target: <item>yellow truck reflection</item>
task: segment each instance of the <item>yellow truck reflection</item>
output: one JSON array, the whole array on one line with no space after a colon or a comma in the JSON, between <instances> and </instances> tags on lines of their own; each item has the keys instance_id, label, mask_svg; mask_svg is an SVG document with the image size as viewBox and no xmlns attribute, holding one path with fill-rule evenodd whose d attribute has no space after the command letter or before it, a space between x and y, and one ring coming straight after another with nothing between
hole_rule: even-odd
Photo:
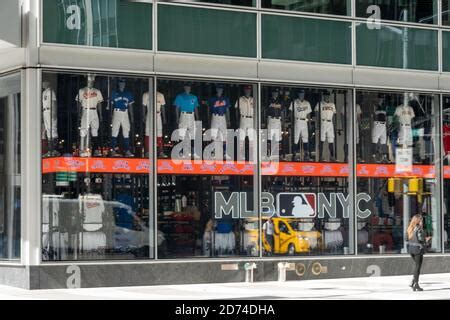
<instances>
[{"instance_id":1,"label":"yellow truck reflection","mask_svg":"<svg viewBox=\"0 0 450 320\"><path fill-rule=\"evenodd\" d=\"M274 224L274 248L272 250L263 232L263 252L266 253L270 252L273 254L288 255L292 255L304 253L309 253L315 249L323 249L323 244L321 232L315 231L308 231L300 230L301 223L305 223L301 219L273 218L272 220ZM259 233L257 219L247 219L247 226L245 229L245 236L247 245L253 250L247 249L250 251L259 251ZM261 226L267 221L267 218L263 218Z\"/></svg>"}]
</instances>

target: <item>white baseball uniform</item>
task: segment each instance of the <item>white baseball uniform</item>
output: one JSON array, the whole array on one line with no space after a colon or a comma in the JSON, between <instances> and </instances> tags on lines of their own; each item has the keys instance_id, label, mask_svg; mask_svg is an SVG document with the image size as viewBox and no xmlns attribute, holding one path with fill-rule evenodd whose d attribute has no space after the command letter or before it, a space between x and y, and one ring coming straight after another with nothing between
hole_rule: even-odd
<instances>
[{"instance_id":1,"label":"white baseball uniform","mask_svg":"<svg viewBox=\"0 0 450 320\"><path fill-rule=\"evenodd\" d=\"M102 94L99 89L84 87L86 88L80 89L75 101L80 102L82 108L82 112L80 134L81 137L87 137L90 127L93 138L98 136L99 123L99 119L97 109L98 104L104 101Z\"/></svg>"},{"instance_id":2,"label":"white baseball uniform","mask_svg":"<svg viewBox=\"0 0 450 320\"><path fill-rule=\"evenodd\" d=\"M301 101L300 99L297 99L291 103L289 110L294 112L295 123L294 132L294 143L297 144L299 143L301 137L303 143L308 143L309 138L308 125L308 115L313 111L309 102L305 100Z\"/></svg>"},{"instance_id":3,"label":"white baseball uniform","mask_svg":"<svg viewBox=\"0 0 450 320\"><path fill-rule=\"evenodd\" d=\"M387 114L386 110L382 107L378 107L376 111L375 110L375 115L374 124L372 130L372 143L377 144L379 143L384 145L387 144Z\"/></svg>"},{"instance_id":4,"label":"white baseball uniform","mask_svg":"<svg viewBox=\"0 0 450 320\"><path fill-rule=\"evenodd\" d=\"M272 141L276 141L278 142L282 140L282 136L281 131L282 133L281 119L282 107L283 107L280 101L278 100L274 100L276 101L271 101L269 108L268 127L268 140Z\"/></svg>"},{"instance_id":5,"label":"white baseball uniform","mask_svg":"<svg viewBox=\"0 0 450 320\"><path fill-rule=\"evenodd\" d=\"M359 122L358 120L362 114L361 106L358 104L356 104L356 113L357 117L356 126L356 143L358 144L360 141L359 126Z\"/></svg>"},{"instance_id":6,"label":"white baseball uniform","mask_svg":"<svg viewBox=\"0 0 450 320\"><path fill-rule=\"evenodd\" d=\"M413 108L409 106L401 105L396 108L395 115L399 118L400 128L398 139L398 143L401 145L405 145L410 146L413 144L412 121L415 115Z\"/></svg>"},{"instance_id":7,"label":"white baseball uniform","mask_svg":"<svg viewBox=\"0 0 450 320\"><path fill-rule=\"evenodd\" d=\"M248 135L249 141L254 141L254 124L253 120L254 110L254 101L253 97L241 96L235 105L235 108L239 108L240 113L240 117L239 140L243 142Z\"/></svg>"},{"instance_id":8,"label":"white baseball uniform","mask_svg":"<svg viewBox=\"0 0 450 320\"><path fill-rule=\"evenodd\" d=\"M79 195L79 210L83 217L83 229L86 231L96 231L102 228L103 224L103 219L102 215L105 210L104 200L100 194L87 194L85 195Z\"/></svg>"},{"instance_id":9,"label":"white baseball uniform","mask_svg":"<svg viewBox=\"0 0 450 320\"><path fill-rule=\"evenodd\" d=\"M113 112L112 125L112 137L117 138L119 134L120 127L122 127L123 138L129 138L130 129L131 129L129 116L128 112L129 108L134 102L134 97L130 92L126 91L120 92L121 91L116 91L112 93L111 99L114 110Z\"/></svg>"},{"instance_id":10,"label":"white baseball uniform","mask_svg":"<svg viewBox=\"0 0 450 320\"><path fill-rule=\"evenodd\" d=\"M162 108L166 104L164 95L162 93L158 92L157 91L156 100L157 98L156 105L156 116L157 124L156 122L157 137L162 137L163 135L162 114L161 116ZM150 104L151 106L150 101L149 92L145 92L143 95L142 99L144 107L146 107L147 111L148 115L148 108ZM145 134L146 136L150 136L150 119L147 115L146 122Z\"/></svg>"},{"instance_id":11,"label":"white baseball uniform","mask_svg":"<svg viewBox=\"0 0 450 320\"><path fill-rule=\"evenodd\" d=\"M195 117L194 113L191 113L181 112L180 116L179 125L179 136L180 140L184 140L187 134L191 135L190 136L190 140L194 140L195 138L196 127L195 122Z\"/></svg>"},{"instance_id":12,"label":"white baseball uniform","mask_svg":"<svg viewBox=\"0 0 450 320\"><path fill-rule=\"evenodd\" d=\"M334 103L329 102L329 103L322 101L316 109L320 107L321 127L321 141L324 143L327 139L329 143L334 143L335 135L334 130L333 117L336 112L336 108Z\"/></svg>"},{"instance_id":13,"label":"white baseball uniform","mask_svg":"<svg viewBox=\"0 0 450 320\"><path fill-rule=\"evenodd\" d=\"M44 126L46 133L48 139L53 139L58 138L57 125L57 101L55 92L50 88L48 88L42 92L42 106Z\"/></svg>"},{"instance_id":14,"label":"white baseball uniform","mask_svg":"<svg viewBox=\"0 0 450 320\"><path fill-rule=\"evenodd\" d=\"M211 125L211 135L213 140L215 141L219 141L223 142L226 141L227 135L227 126L226 117L223 115L212 114Z\"/></svg>"}]
</instances>

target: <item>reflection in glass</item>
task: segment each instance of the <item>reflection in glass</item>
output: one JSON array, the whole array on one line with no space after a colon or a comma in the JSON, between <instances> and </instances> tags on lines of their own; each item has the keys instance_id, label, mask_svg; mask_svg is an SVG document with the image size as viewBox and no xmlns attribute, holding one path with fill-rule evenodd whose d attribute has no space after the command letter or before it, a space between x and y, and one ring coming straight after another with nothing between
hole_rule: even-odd
<instances>
[{"instance_id":1,"label":"reflection in glass","mask_svg":"<svg viewBox=\"0 0 450 320\"><path fill-rule=\"evenodd\" d=\"M20 258L21 250L20 244L21 236L21 189L20 185L21 169L21 142L20 110L21 102L20 98L21 88L21 78L19 73L14 75L0 77L0 259L9 260Z\"/></svg>"},{"instance_id":2,"label":"reflection in glass","mask_svg":"<svg viewBox=\"0 0 450 320\"><path fill-rule=\"evenodd\" d=\"M346 15L350 15L351 5L350 0L327 0L323 1L315 0L312 1L308 0L262 0L261 4L263 8L277 9L282 10L299 11L306 12L323 14Z\"/></svg>"}]
</instances>

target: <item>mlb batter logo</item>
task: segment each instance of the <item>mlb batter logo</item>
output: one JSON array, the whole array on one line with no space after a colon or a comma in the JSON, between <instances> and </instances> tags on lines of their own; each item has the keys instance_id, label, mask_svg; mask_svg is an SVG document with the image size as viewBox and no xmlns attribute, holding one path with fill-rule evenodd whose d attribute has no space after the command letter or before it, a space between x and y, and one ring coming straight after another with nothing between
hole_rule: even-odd
<instances>
[{"instance_id":1,"label":"mlb batter logo","mask_svg":"<svg viewBox=\"0 0 450 320\"><path fill-rule=\"evenodd\" d=\"M277 196L277 212L279 217L302 218L312 218L316 217L317 213L316 208L316 195L311 193L279 193Z\"/></svg>"}]
</instances>

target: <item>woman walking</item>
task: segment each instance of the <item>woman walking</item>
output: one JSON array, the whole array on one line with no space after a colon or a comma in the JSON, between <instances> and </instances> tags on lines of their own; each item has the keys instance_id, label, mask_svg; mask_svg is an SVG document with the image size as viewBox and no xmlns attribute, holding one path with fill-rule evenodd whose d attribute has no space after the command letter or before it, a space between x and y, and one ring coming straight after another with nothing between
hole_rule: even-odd
<instances>
[{"instance_id":1,"label":"woman walking","mask_svg":"<svg viewBox=\"0 0 450 320\"><path fill-rule=\"evenodd\" d=\"M418 214L413 216L407 230L408 247L408 251L413 259L415 264L413 281L410 286L415 291L424 291L419 285L419 277L425 251L426 244L432 237L425 237L425 233L423 227L423 220L422 215Z\"/></svg>"}]
</instances>

